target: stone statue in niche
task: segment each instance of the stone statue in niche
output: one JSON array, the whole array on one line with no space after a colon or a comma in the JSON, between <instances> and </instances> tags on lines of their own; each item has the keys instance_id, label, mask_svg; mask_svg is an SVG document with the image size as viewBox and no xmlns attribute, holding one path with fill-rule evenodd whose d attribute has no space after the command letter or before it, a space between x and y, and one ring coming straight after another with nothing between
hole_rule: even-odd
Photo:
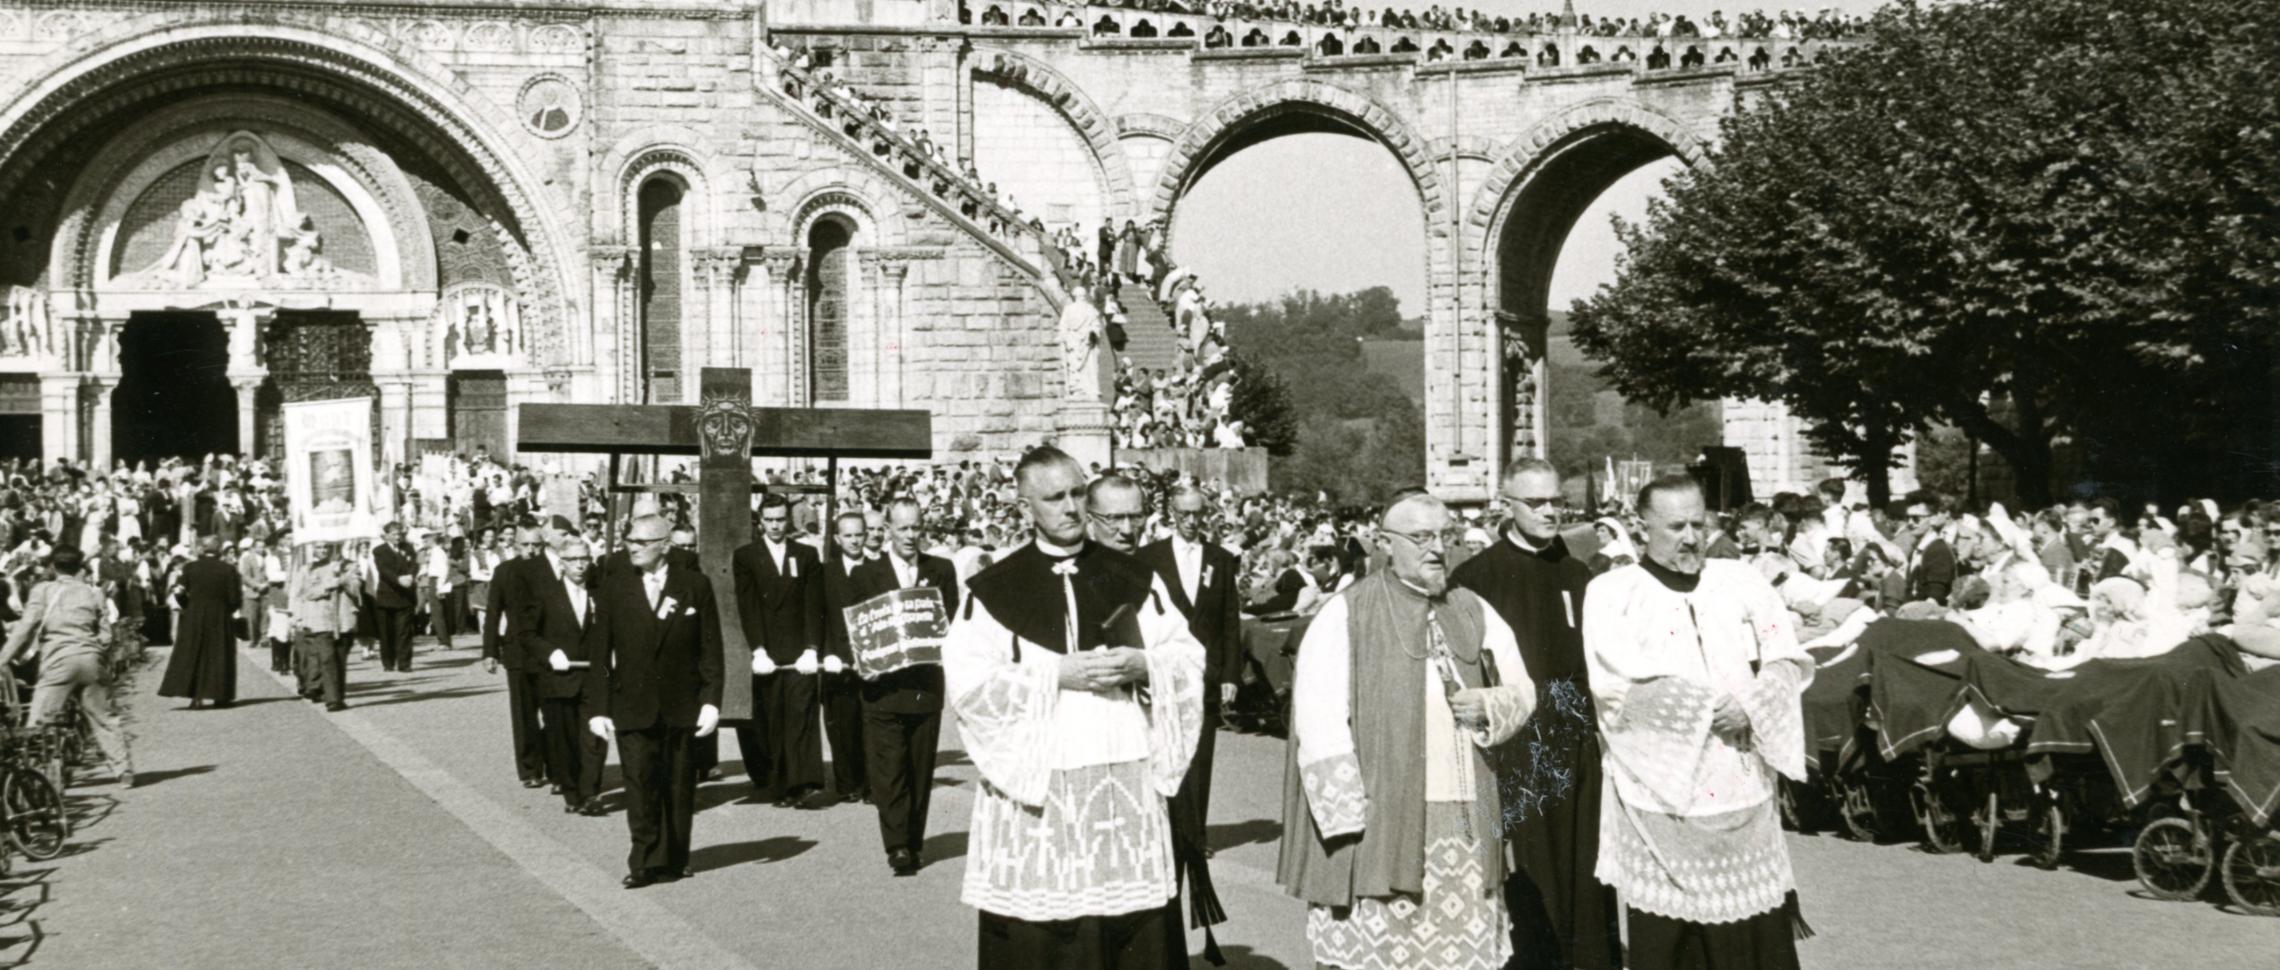
<instances>
[{"instance_id":1,"label":"stone statue in niche","mask_svg":"<svg viewBox=\"0 0 2280 970\"><path fill-rule=\"evenodd\" d=\"M6 316L0 319L0 357L30 357L45 356L53 352L44 296L38 290L21 286L9 286L6 295Z\"/></svg>"},{"instance_id":2,"label":"stone statue in niche","mask_svg":"<svg viewBox=\"0 0 2280 970\"><path fill-rule=\"evenodd\" d=\"M347 279L322 256L323 238L312 216L299 209L291 176L280 157L259 135L241 130L221 140L209 154L196 193L177 208L174 240L161 258L136 275L152 282L181 287L257 283L303 287L327 287Z\"/></svg>"},{"instance_id":3,"label":"stone statue in niche","mask_svg":"<svg viewBox=\"0 0 2280 970\"><path fill-rule=\"evenodd\" d=\"M511 357L526 351L520 325L519 303L503 288L485 284L462 287L446 294L438 308L441 358L446 366L470 357Z\"/></svg>"}]
</instances>

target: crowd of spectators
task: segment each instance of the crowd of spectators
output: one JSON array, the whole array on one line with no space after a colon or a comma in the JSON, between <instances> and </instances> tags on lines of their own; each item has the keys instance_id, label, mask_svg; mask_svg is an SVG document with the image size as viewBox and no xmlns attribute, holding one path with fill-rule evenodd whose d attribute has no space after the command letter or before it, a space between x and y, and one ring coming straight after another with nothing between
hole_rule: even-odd
<instances>
[{"instance_id":1,"label":"crowd of spectators","mask_svg":"<svg viewBox=\"0 0 2280 970\"><path fill-rule=\"evenodd\" d=\"M1217 21L1281 22L1352 30L1373 27L1412 30L1512 35L1542 35L1567 32L1588 36L1722 39L1727 38L1813 41L1850 39L1864 35L1868 18L1825 9L1813 12L1785 10L1770 14L1761 9L1740 13L1731 18L1717 10L1699 22L1683 15L1656 13L1643 18L1601 17L1534 12L1523 16L1492 15L1482 10L1433 5L1422 10L1370 9L1336 0L1317 2L1250 3L1239 0L1124 0L1099 6L1173 14L1198 15ZM962 22L1004 27L1086 27L1077 6L1044 5L1056 9L1050 21L1035 6L1024 7L1018 15L986 0L969 0L961 5ZM1121 28L1112 21L1094 25L1095 33L1109 33ZM1165 36L1190 36L1184 25L1172 28ZM981 7L978 17L968 4ZM1228 46L1207 40L1206 46Z\"/></svg>"}]
</instances>

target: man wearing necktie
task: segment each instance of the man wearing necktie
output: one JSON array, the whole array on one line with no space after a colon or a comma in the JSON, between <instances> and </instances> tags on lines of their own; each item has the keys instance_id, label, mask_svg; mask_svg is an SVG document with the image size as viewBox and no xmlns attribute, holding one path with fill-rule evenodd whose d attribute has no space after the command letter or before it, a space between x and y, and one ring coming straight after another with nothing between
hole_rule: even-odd
<instances>
[{"instance_id":1,"label":"man wearing necktie","mask_svg":"<svg viewBox=\"0 0 2280 970\"><path fill-rule=\"evenodd\" d=\"M822 787L822 742L818 716L819 647L823 641L821 564L815 548L790 540L790 503L779 494L766 495L760 510L761 537L735 551L732 562L738 606L746 637L753 649L755 719L736 728L737 742L753 785L753 797L783 807L808 807L804 797Z\"/></svg>"},{"instance_id":2,"label":"man wearing necktie","mask_svg":"<svg viewBox=\"0 0 2280 970\"><path fill-rule=\"evenodd\" d=\"M943 698L943 673L939 663L910 666L861 683L863 742L883 839L891 870L898 876L914 875L921 865L927 815L937 754ZM954 566L947 560L919 552L921 510L915 502L904 497L888 504L885 521L888 538L884 554L855 568L853 602L860 602L895 590L928 587L938 590L947 616L957 615L959 585Z\"/></svg>"},{"instance_id":3,"label":"man wearing necktie","mask_svg":"<svg viewBox=\"0 0 2280 970\"><path fill-rule=\"evenodd\" d=\"M824 639L822 654L827 664L836 657L840 668L820 675L819 692L824 732L829 745L833 791L838 802L870 801L863 736L863 710L859 680L855 672L843 610L868 596L858 592L854 571L869 560L865 545L867 516L861 510L844 510L835 517L833 544L821 570Z\"/></svg>"},{"instance_id":4,"label":"man wearing necktie","mask_svg":"<svg viewBox=\"0 0 2280 970\"><path fill-rule=\"evenodd\" d=\"M627 823L632 843L624 885L629 890L688 876L695 784L691 741L711 734L718 724L722 679L720 622L710 581L699 572L671 565L664 554L670 531L662 517L647 515L633 519L627 539L629 568L607 570L590 604L598 610L586 621L587 695L599 710L588 725L596 736L616 739L626 788Z\"/></svg>"},{"instance_id":5,"label":"man wearing necktie","mask_svg":"<svg viewBox=\"0 0 2280 970\"><path fill-rule=\"evenodd\" d=\"M593 603L585 581L593 558L585 541L573 535L558 540L551 557L533 556L520 569L522 586L508 630L519 646L514 652L531 670L538 689L548 768L564 798L564 811L593 816L605 814L598 799L608 744L582 727L600 711L588 686L587 669L591 661L584 631L593 618Z\"/></svg>"}]
</instances>

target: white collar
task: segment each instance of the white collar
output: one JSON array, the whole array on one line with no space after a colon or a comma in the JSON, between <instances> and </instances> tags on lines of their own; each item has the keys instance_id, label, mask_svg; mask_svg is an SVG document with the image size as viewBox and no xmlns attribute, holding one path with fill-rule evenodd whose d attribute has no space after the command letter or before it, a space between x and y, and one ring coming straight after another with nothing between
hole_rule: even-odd
<instances>
[{"instance_id":1,"label":"white collar","mask_svg":"<svg viewBox=\"0 0 2280 970\"><path fill-rule=\"evenodd\" d=\"M1504 532L1506 540L1522 551L1534 553L1540 553L1549 549L1552 542L1548 540L1539 544L1530 539L1516 529L1506 528Z\"/></svg>"},{"instance_id":2,"label":"white collar","mask_svg":"<svg viewBox=\"0 0 2280 970\"><path fill-rule=\"evenodd\" d=\"M1034 537L1033 541L1037 548L1046 555L1058 558L1063 558L1078 554L1084 547L1084 540L1079 540L1076 545L1064 547L1056 544L1041 534Z\"/></svg>"}]
</instances>

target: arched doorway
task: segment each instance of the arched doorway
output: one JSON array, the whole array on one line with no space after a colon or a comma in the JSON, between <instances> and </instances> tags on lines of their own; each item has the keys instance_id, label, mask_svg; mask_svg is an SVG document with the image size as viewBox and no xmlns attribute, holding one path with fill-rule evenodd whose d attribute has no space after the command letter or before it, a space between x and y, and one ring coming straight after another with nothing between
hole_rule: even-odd
<instances>
[{"instance_id":1,"label":"arched doorway","mask_svg":"<svg viewBox=\"0 0 2280 970\"><path fill-rule=\"evenodd\" d=\"M121 380L111 395L113 457L130 463L175 457L195 462L208 454L239 452L238 400L227 376L229 358L226 334L214 313L134 313L119 337Z\"/></svg>"},{"instance_id":2,"label":"arched doorway","mask_svg":"<svg viewBox=\"0 0 2280 970\"><path fill-rule=\"evenodd\" d=\"M1570 387L1556 408L1563 429L1573 433L1578 425L1600 430L1581 434L1553 435L1555 402L1549 380L1555 367L1571 376L1592 373L1591 365L1577 357L1561 326L1575 288L1596 285L1568 279L1561 306L1553 306L1554 274L1577 254L1569 253L1571 238L1584 214L1599 204L1602 224L1611 188L1626 193L1650 193L1658 173L1667 173L1690 154L1660 133L1626 123L1583 125L1567 131L1529 158L1507 160L1515 167L1490 227L1487 274L1502 347L1497 437L1502 458L1542 453L1564 468L1571 479L1581 476L1585 464L1631 457L1624 405L1620 398L1597 394L1595 388ZM1612 246L1612 235L1596 224L1583 234L1594 249ZM1612 251L1596 255L1605 273L1612 273Z\"/></svg>"}]
</instances>

